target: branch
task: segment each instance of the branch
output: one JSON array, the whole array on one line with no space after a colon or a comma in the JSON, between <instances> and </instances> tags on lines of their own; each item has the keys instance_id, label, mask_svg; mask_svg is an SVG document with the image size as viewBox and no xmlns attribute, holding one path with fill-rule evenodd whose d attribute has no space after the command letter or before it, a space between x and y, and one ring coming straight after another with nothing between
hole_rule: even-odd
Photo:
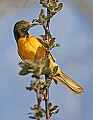
<instances>
[{"instance_id":1,"label":"branch","mask_svg":"<svg viewBox=\"0 0 93 120\"><path fill-rule=\"evenodd\" d=\"M49 109L49 88L47 88L46 91L46 97L45 101L46 115L46 120L50 120ZM47 31L45 30L46 41L47 40L48 42L48 35L50 22L50 18L47 22L47 27L46 25ZM45 79L47 85L48 82L48 75L45 75ZM47 7L47 16L51 15L50 14L50 11ZM48 50L46 58L47 57L48 59L49 52Z\"/></svg>"},{"instance_id":2,"label":"branch","mask_svg":"<svg viewBox=\"0 0 93 120\"><path fill-rule=\"evenodd\" d=\"M49 87L48 89L47 87L46 92L45 104L46 114L46 120L50 120L49 109ZM45 75L46 85L48 82L48 77L49 76Z\"/></svg>"},{"instance_id":3,"label":"branch","mask_svg":"<svg viewBox=\"0 0 93 120\"><path fill-rule=\"evenodd\" d=\"M37 111L39 112L41 107L40 106L41 101L40 100L40 83L38 83L38 84L37 88L38 86L37 91L37 101L38 103L37 108L38 106ZM40 118L37 118L37 120L40 120Z\"/></svg>"}]
</instances>

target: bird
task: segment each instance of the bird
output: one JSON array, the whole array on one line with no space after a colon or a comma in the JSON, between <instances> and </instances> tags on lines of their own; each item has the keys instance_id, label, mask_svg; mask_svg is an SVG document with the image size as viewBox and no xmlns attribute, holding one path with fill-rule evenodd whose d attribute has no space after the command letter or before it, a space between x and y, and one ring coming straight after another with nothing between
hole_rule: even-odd
<instances>
[{"instance_id":1,"label":"bird","mask_svg":"<svg viewBox=\"0 0 93 120\"><path fill-rule=\"evenodd\" d=\"M31 28L32 24L31 22L24 20L19 20L21 21L16 22L13 29L14 35L14 37L16 41L18 49L18 53L19 55L23 61L28 60L34 61L35 56L37 56L43 59L46 55L46 51L43 46L39 39L34 36L33 35L29 33L29 29ZM57 64L53 59L51 55L52 54L49 54L48 59L50 60L49 65L49 66L52 70L55 66L58 66L58 68L56 72L52 78L53 79L56 81L60 83L73 93L76 94L82 94L84 91L82 87L69 77L63 72L61 70Z\"/></svg>"}]
</instances>

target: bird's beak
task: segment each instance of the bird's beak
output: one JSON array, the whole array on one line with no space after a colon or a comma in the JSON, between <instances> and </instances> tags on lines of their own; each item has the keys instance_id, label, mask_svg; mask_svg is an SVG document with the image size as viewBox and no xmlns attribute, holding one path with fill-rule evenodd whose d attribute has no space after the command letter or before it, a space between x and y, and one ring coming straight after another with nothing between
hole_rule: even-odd
<instances>
[{"instance_id":1,"label":"bird's beak","mask_svg":"<svg viewBox=\"0 0 93 120\"><path fill-rule=\"evenodd\" d=\"M40 24L32 23L31 23L30 22L29 29Z\"/></svg>"}]
</instances>

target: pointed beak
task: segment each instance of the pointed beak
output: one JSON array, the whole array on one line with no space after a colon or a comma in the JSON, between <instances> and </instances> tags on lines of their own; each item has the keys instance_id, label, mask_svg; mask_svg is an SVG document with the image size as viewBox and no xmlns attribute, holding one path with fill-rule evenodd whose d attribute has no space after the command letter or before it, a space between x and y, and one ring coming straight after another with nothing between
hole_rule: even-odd
<instances>
[{"instance_id":1,"label":"pointed beak","mask_svg":"<svg viewBox=\"0 0 93 120\"><path fill-rule=\"evenodd\" d=\"M32 23L31 23L30 22L29 29L40 24Z\"/></svg>"}]
</instances>

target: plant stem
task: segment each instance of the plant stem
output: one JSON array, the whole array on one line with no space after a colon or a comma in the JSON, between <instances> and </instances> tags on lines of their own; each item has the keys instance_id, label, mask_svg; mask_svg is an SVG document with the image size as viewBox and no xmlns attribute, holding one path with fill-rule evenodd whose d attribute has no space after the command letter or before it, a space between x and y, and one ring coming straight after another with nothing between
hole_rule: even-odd
<instances>
[{"instance_id":1,"label":"plant stem","mask_svg":"<svg viewBox=\"0 0 93 120\"><path fill-rule=\"evenodd\" d=\"M38 110L39 112L40 108L40 83L38 83L37 93L37 97L38 107L37 111ZM40 118L36 119L39 120L40 120Z\"/></svg>"},{"instance_id":2,"label":"plant stem","mask_svg":"<svg viewBox=\"0 0 93 120\"><path fill-rule=\"evenodd\" d=\"M49 31L50 20L50 18L47 22L47 27ZM47 16L51 15L50 14L50 11L47 7Z\"/></svg>"},{"instance_id":3,"label":"plant stem","mask_svg":"<svg viewBox=\"0 0 93 120\"><path fill-rule=\"evenodd\" d=\"M48 35L50 22L50 18L47 22L45 32L46 40L48 40ZM47 7L47 16L51 15L50 14L50 11Z\"/></svg>"},{"instance_id":4,"label":"plant stem","mask_svg":"<svg viewBox=\"0 0 93 120\"><path fill-rule=\"evenodd\" d=\"M49 88L46 89L45 109L46 109L46 120L50 120L50 115L49 115L49 106L48 105L49 105ZM50 19L49 21L47 21L47 25L46 25L47 30L45 30L45 36L46 36L46 40L48 40L48 32L49 32ZM45 75L46 84L48 83L48 76L47 75ZM49 16L50 15L50 12L49 9L47 8L47 16ZM47 55L46 57L48 58L48 54ZM49 53L49 52L48 53Z\"/></svg>"},{"instance_id":5,"label":"plant stem","mask_svg":"<svg viewBox=\"0 0 93 120\"><path fill-rule=\"evenodd\" d=\"M49 88L47 88L46 91L46 97L45 102L46 114L46 120L50 120L49 109L48 104L49 106ZM45 75L46 85L48 82L48 77L49 76Z\"/></svg>"}]
</instances>

